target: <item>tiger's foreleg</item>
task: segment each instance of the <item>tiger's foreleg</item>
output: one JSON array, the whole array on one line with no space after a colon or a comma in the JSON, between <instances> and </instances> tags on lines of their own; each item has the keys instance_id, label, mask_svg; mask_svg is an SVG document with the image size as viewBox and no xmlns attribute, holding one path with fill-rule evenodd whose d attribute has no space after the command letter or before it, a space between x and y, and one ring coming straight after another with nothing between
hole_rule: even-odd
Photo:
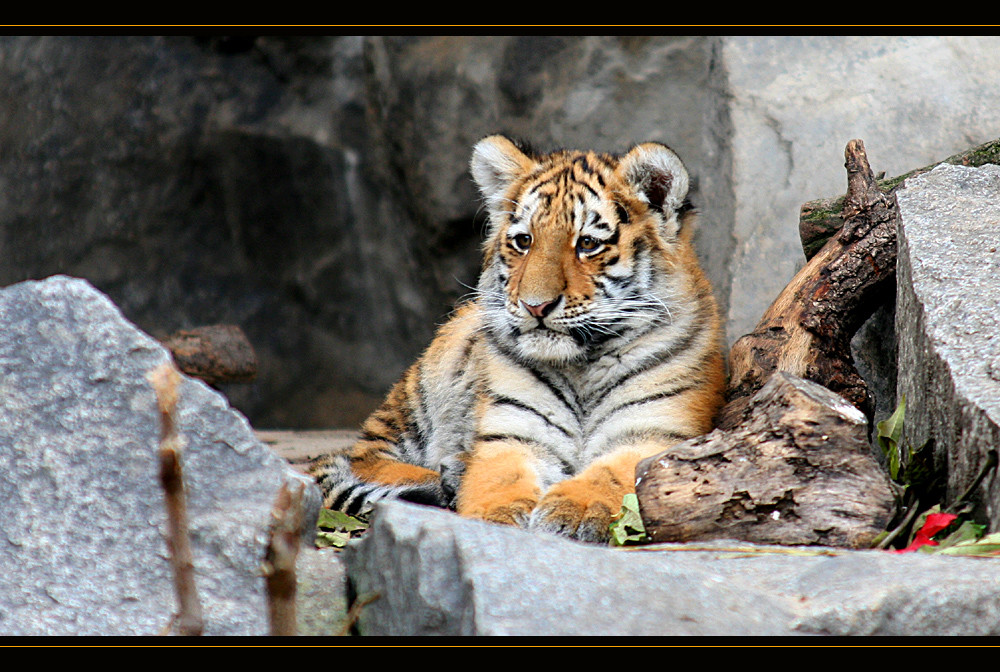
<instances>
[{"instance_id":1,"label":"tiger's foreleg","mask_svg":"<svg viewBox=\"0 0 1000 672\"><path fill-rule=\"evenodd\" d=\"M526 526L541 493L530 447L515 438L498 438L478 440L465 460L465 470L463 479L457 494L457 512L461 515L509 525Z\"/></svg>"},{"instance_id":2,"label":"tiger's foreleg","mask_svg":"<svg viewBox=\"0 0 1000 672\"><path fill-rule=\"evenodd\" d=\"M576 476L553 484L541 498L531 516L529 526L533 529L561 535L588 542L606 543L610 536L610 525L613 518L621 509L623 499L626 494L635 492L635 469L640 460L661 452L665 446L657 441L621 447L597 459Z\"/></svg>"}]
</instances>

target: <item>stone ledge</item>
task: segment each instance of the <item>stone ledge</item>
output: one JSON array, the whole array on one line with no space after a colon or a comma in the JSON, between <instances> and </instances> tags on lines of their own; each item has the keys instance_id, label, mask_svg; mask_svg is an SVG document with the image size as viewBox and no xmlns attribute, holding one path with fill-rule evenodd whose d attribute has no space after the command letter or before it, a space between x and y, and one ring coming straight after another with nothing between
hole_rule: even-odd
<instances>
[{"instance_id":1,"label":"stone ledge","mask_svg":"<svg viewBox=\"0 0 1000 672\"><path fill-rule=\"evenodd\" d=\"M716 635L1000 635L1000 585L995 562L980 559L950 558L919 553L900 555L879 551L850 551L811 547L766 547L743 542L663 545L671 550L626 550L595 546L458 517L450 512L399 502L378 504L372 528L344 552L348 573L359 597L380 595L360 612L359 630L363 635Z\"/></svg>"}]
</instances>

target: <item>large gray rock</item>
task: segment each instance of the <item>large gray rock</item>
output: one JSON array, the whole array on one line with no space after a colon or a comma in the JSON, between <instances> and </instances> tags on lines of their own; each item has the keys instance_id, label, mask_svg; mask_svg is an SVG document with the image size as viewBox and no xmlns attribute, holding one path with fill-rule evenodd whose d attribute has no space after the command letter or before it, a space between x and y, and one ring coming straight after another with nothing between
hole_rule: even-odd
<instances>
[{"instance_id":1,"label":"large gray rock","mask_svg":"<svg viewBox=\"0 0 1000 672\"><path fill-rule=\"evenodd\" d=\"M334 549L317 549L304 544L299 549L296 566L297 588L296 598L297 616L297 636L334 636L346 634L350 624L347 616L348 600L347 572L339 555Z\"/></svg>"},{"instance_id":2,"label":"large gray rock","mask_svg":"<svg viewBox=\"0 0 1000 672\"><path fill-rule=\"evenodd\" d=\"M165 537L166 515L158 474L159 417L154 392L144 375L170 358L164 347L126 321L109 299L82 280L58 276L42 282L25 282L0 290L0 524L0 565L6 569L0 584L0 635L157 635L169 622L177 607ZM273 501L281 483L307 483L304 513L311 528L319 506L319 490L256 440L246 420L199 380L183 379L177 421L186 444L182 456L197 588L203 604L206 635L266 634L268 628L264 581L260 573Z\"/></svg>"},{"instance_id":3,"label":"large gray rock","mask_svg":"<svg viewBox=\"0 0 1000 672\"><path fill-rule=\"evenodd\" d=\"M990 452L1000 450L1000 230L1000 166L990 165L979 168L944 165L910 180L897 193L901 213L897 278L898 394L907 398L906 439L916 447L933 440L936 466L947 475L947 499L952 503L972 484ZM995 473L984 481L976 494L981 514L995 529L1000 523L1000 480Z\"/></svg>"},{"instance_id":4,"label":"large gray rock","mask_svg":"<svg viewBox=\"0 0 1000 672\"><path fill-rule=\"evenodd\" d=\"M379 595L360 611L359 631L367 635L1000 635L1000 580L993 562L964 558L948 558L917 553L896 555L881 551L837 551L819 548L767 548L739 542L704 545L671 545L672 550L625 550L605 548L461 518L449 512L395 502L378 505L372 529L345 551L349 575L359 600Z\"/></svg>"}]
</instances>

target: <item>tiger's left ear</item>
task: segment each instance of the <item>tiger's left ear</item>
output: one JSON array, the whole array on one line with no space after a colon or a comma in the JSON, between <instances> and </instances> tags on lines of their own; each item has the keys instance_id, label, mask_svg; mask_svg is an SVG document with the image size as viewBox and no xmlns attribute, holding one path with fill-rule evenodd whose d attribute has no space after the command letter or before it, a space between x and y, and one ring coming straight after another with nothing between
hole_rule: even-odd
<instances>
[{"instance_id":1,"label":"tiger's left ear","mask_svg":"<svg viewBox=\"0 0 1000 672\"><path fill-rule=\"evenodd\" d=\"M494 135L485 138L475 145L471 161L471 170L473 177L485 199L491 213L509 209L504 202L508 192L515 179L531 170L535 165L535 161L522 151L513 141L502 135Z\"/></svg>"},{"instance_id":2,"label":"tiger's left ear","mask_svg":"<svg viewBox=\"0 0 1000 672\"><path fill-rule=\"evenodd\" d=\"M650 142L637 145L620 159L618 172L622 179L632 187L641 200L646 201L652 209L662 215L664 233L670 237L676 236L679 226L677 211L683 204L689 190L689 177L686 169L677 155L665 145Z\"/></svg>"}]
</instances>

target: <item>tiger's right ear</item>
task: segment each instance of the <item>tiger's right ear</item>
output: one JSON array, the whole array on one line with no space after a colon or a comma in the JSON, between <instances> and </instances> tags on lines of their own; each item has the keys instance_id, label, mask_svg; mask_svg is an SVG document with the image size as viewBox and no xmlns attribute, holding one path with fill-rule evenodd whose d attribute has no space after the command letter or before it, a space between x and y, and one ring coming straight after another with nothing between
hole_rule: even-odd
<instances>
[{"instance_id":1,"label":"tiger's right ear","mask_svg":"<svg viewBox=\"0 0 1000 672\"><path fill-rule=\"evenodd\" d=\"M535 162L507 137L500 135L494 135L485 138L475 145L471 160L471 170L473 177L491 212L495 212L505 209L504 202L507 193L514 180L534 168Z\"/></svg>"}]
</instances>

